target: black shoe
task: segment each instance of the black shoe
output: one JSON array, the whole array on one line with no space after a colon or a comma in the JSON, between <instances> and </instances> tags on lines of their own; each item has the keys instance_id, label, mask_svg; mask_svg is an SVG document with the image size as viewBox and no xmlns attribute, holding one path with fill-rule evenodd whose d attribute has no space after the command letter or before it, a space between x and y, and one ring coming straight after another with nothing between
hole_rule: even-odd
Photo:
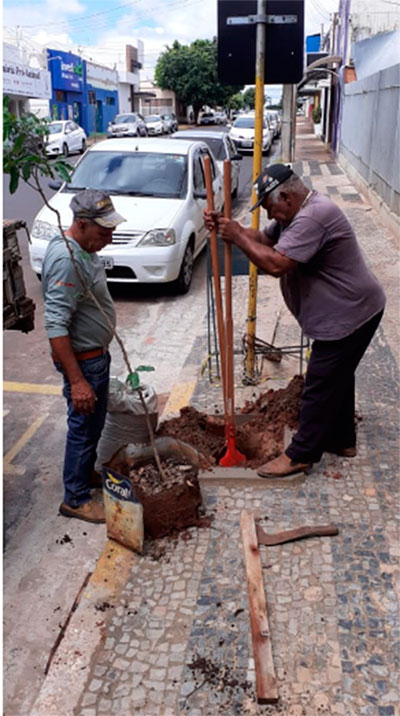
<instances>
[{"instance_id":1,"label":"black shoe","mask_svg":"<svg viewBox=\"0 0 400 716\"><path fill-rule=\"evenodd\" d=\"M350 446L352 447L340 448L326 448L325 452L326 452L337 455L342 457L351 458L356 456L357 454L357 450L356 446Z\"/></svg>"}]
</instances>

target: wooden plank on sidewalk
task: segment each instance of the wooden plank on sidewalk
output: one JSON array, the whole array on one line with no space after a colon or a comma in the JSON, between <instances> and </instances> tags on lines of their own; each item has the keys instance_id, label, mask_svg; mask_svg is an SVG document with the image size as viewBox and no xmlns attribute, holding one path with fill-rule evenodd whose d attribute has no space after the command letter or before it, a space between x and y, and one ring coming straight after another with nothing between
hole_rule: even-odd
<instances>
[{"instance_id":1,"label":"wooden plank on sidewalk","mask_svg":"<svg viewBox=\"0 0 400 716\"><path fill-rule=\"evenodd\" d=\"M268 617L259 550L254 516L252 512L242 511L241 516L241 529L248 589L251 630L256 673L256 685L257 699L259 703L276 703L278 699L277 683L272 654Z\"/></svg>"}]
</instances>

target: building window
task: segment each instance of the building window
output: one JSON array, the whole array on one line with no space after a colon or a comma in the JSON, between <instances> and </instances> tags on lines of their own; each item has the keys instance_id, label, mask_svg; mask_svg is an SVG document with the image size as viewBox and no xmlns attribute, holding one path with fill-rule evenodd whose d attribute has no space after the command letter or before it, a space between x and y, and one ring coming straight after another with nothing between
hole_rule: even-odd
<instances>
[{"instance_id":1,"label":"building window","mask_svg":"<svg viewBox=\"0 0 400 716\"><path fill-rule=\"evenodd\" d=\"M115 105L115 97L109 96L107 96L106 99L106 105Z\"/></svg>"},{"instance_id":2,"label":"building window","mask_svg":"<svg viewBox=\"0 0 400 716\"><path fill-rule=\"evenodd\" d=\"M90 91L88 92L89 104L96 104L96 98L95 93L94 91Z\"/></svg>"},{"instance_id":3,"label":"building window","mask_svg":"<svg viewBox=\"0 0 400 716\"><path fill-rule=\"evenodd\" d=\"M66 96L66 92L62 90L57 90L56 88L55 93L55 98L56 102L66 102L67 100Z\"/></svg>"}]
</instances>

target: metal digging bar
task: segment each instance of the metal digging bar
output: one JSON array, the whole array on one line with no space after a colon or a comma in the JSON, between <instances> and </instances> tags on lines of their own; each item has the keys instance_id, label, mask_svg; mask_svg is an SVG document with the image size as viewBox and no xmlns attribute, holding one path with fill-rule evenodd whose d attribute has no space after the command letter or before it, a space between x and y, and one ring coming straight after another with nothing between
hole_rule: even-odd
<instances>
[{"instance_id":1,"label":"metal digging bar","mask_svg":"<svg viewBox=\"0 0 400 716\"><path fill-rule=\"evenodd\" d=\"M207 360L209 380L210 384L214 382L212 371L212 360L215 356L216 370L216 376L217 380L221 380L218 343L216 329L215 304L212 273L211 258L209 245L207 242L207 324L208 332L207 337L208 353Z\"/></svg>"}]
</instances>

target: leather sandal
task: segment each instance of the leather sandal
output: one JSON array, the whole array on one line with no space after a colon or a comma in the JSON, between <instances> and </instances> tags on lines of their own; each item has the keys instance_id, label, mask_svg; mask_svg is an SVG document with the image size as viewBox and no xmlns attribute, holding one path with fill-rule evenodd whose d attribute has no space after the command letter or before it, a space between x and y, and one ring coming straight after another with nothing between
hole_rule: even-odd
<instances>
[{"instance_id":1,"label":"leather sandal","mask_svg":"<svg viewBox=\"0 0 400 716\"><path fill-rule=\"evenodd\" d=\"M279 478L288 476L303 472L308 473L312 466L312 463L297 463L293 461L284 453L283 454L259 467L257 473L260 477L267 478Z\"/></svg>"}]
</instances>

